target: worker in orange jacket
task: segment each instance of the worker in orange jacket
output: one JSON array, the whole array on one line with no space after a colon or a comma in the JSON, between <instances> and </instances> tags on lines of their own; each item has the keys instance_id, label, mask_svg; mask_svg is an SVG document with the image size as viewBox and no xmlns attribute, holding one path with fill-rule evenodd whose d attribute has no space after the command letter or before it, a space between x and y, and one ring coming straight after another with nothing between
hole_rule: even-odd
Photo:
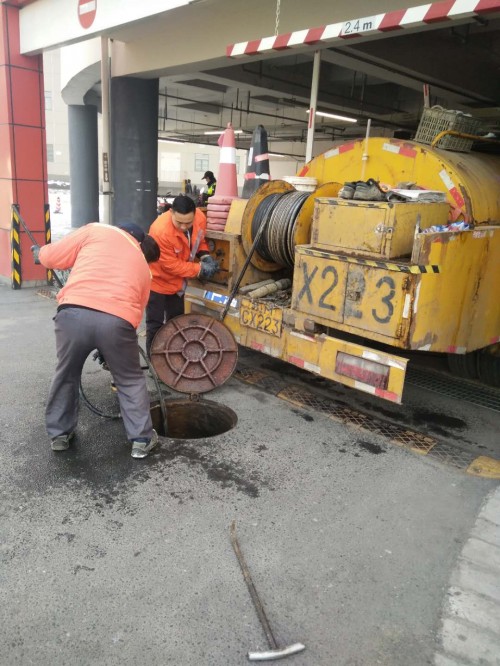
<instances>
[{"instance_id":1,"label":"worker in orange jacket","mask_svg":"<svg viewBox=\"0 0 500 666\"><path fill-rule=\"evenodd\" d=\"M141 368L136 329L139 325L149 296L151 277L148 263L157 261L160 254L159 245L136 224L124 223L117 227L95 223L89 223L55 243L51 243L41 248L35 244L32 248L35 261L50 269L71 269L70 278L57 295L58 307L55 322L57 368L50 390L46 410L46 426L53 451L64 451L69 448L77 426L79 407L79 386L84 363L91 351L97 349L104 358L116 385L122 418L128 440L132 443L131 457L144 459L158 443L158 437L152 426L149 395L144 374Z\"/></svg>"},{"instance_id":2,"label":"worker in orange jacket","mask_svg":"<svg viewBox=\"0 0 500 666\"><path fill-rule=\"evenodd\" d=\"M196 208L194 201L189 196L179 195L173 201L171 210L159 216L151 226L149 233L156 241L160 248L160 260L151 266L152 279L150 296L146 309L146 349L149 356L152 342L157 331L168 320L184 313L184 294L188 279L198 278L202 280L209 280L219 269L219 264L210 256L205 239L206 219L204 214ZM196 257L200 259L199 263L195 262Z\"/></svg>"}]
</instances>

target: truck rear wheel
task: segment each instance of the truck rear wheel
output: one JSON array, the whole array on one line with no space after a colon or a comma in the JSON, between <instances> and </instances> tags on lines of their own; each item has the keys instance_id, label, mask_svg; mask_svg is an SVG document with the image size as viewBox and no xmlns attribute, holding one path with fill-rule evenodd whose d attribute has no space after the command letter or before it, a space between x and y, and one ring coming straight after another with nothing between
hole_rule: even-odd
<instances>
[{"instance_id":1,"label":"truck rear wheel","mask_svg":"<svg viewBox=\"0 0 500 666\"><path fill-rule=\"evenodd\" d=\"M447 358L450 371L455 375L467 379L478 379L478 351L465 354L448 354Z\"/></svg>"}]
</instances>

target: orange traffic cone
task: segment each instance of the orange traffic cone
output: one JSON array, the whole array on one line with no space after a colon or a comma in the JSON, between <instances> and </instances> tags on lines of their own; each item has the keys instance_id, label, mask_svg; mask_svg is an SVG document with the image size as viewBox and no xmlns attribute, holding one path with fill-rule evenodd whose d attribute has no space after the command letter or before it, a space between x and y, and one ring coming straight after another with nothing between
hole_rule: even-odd
<instances>
[{"instance_id":1,"label":"orange traffic cone","mask_svg":"<svg viewBox=\"0 0 500 666\"><path fill-rule=\"evenodd\" d=\"M220 147L220 157L216 191L215 195L209 198L207 209L207 229L223 230L226 222L232 200L238 197L236 159L236 152L234 131L231 123L228 124L226 129L217 142Z\"/></svg>"},{"instance_id":2,"label":"orange traffic cone","mask_svg":"<svg viewBox=\"0 0 500 666\"><path fill-rule=\"evenodd\" d=\"M221 148L216 192L215 197L227 197L238 198L236 161L236 152L234 131L231 123L228 123L227 127L223 134L219 137L218 144Z\"/></svg>"},{"instance_id":3,"label":"orange traffic cone","mask_svg":"<svg viewBox=\"0 0 500 666\"><path fill-rule=\"evenodd\" d=\"M258 125L253 133L252 142L249 152L247 168L245 176L245 181L243 189L242 198L249 199L256 190L264 183L270 181L270 171L268 149L267 133L265 129L262 125Z\"/></svg>"}]
</instances>

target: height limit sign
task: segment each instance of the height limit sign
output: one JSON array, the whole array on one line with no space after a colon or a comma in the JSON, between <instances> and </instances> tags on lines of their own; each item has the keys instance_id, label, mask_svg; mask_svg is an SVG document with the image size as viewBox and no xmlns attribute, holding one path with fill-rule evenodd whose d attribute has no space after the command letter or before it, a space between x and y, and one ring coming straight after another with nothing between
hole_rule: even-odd
<instances>
[{"instance_id":1,"label":"height limit sign","mask_svg":"<svg viewBox=\"0 0 500 666\"><path fill-rule=\"evenodd\" d=\"M78 15L79 21L81 25L84 29L88 29L93 24L96 14L97 4L97 0L78 0Z\"/></svg>"}]
</instances>

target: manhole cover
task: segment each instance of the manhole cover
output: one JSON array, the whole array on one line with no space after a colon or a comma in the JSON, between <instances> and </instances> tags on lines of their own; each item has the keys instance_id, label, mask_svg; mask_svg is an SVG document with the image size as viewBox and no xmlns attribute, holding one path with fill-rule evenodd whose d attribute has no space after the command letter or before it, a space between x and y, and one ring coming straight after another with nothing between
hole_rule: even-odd
<instances>
[{"instance_id":1,"label":"manhole cover","mask_svg":"<svg viewBox=\"0 0 500 666\"><path fill-rule=\"evenodd\" d=\"M237 344L232 334L223 323L207 315L192 313L173 318L159 329L153 341L151 349L151 363L162 382L181 393L202 393L207 392L223 384L234 372L238 356Z\"/></svg>"}]
</instances>

